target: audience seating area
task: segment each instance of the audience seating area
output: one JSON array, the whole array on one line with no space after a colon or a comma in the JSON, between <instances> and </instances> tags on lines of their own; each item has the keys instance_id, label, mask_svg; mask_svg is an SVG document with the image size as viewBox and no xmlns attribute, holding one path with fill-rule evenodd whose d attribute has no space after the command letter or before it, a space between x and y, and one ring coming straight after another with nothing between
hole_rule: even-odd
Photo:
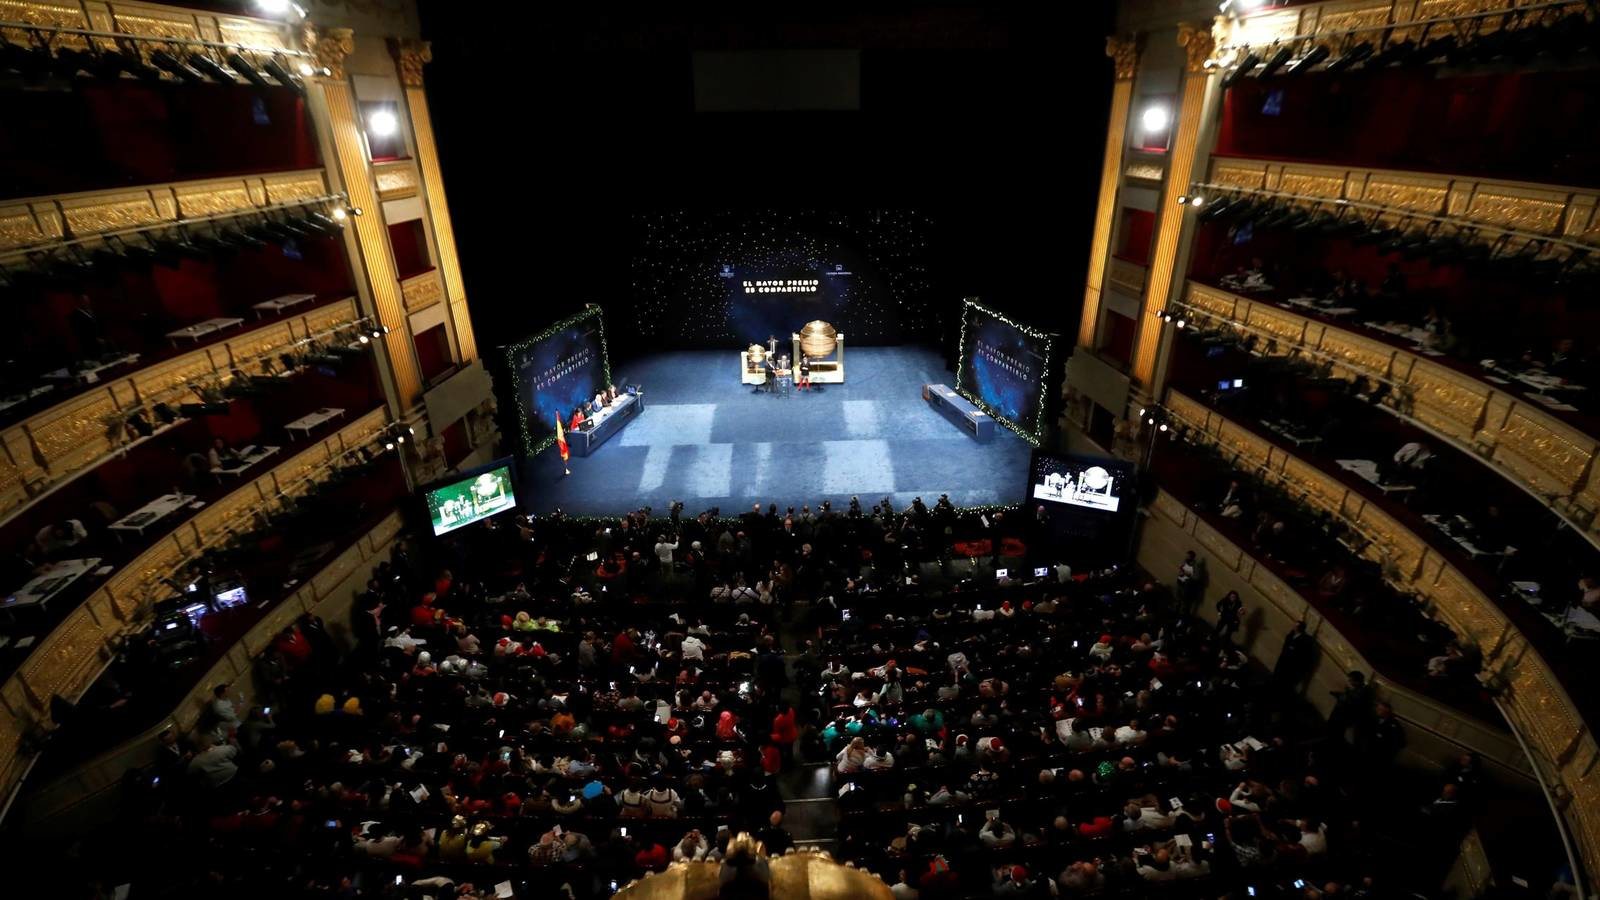
<instances>
[{"instance_id":1,"label":"audience seating area","mask_svg":"<svg viewBox=\"0 0 1600 900\"><path fill-rule=\"evenodd\" d=\"M1365 687L1355 684L1325 725L1296 696L1294 672L1269 676L1166 589L1113 567L1075 575L1063 564L1032 584L994 581L996 564L1047 566L1056 556L998 518L920 507L901 513L759 513L735 519L631 516L612 521L502 521L394 554L352 612L353 649L331 639L338 626L307 619L285 631L258 662L257 686L223 685L194 735L171 735L149 767L126 780L120 841L82 873L87 878L131 880L157 893L299 891L324 894L362 883L407 896L484 892L503 882L517 896L601 897L676 858L716 858L732 832L750 829L773 851L817 848L881 874L899 896L1214 895L1249 887L1274 896L1389 896L1438 882L1466 826L1478 776L1470 762L1438 782L1402 784L1391 767L1404 737ZM1380 824L1359 812L1381 794L1389 811Z\"/></svg>"}]
</instances>

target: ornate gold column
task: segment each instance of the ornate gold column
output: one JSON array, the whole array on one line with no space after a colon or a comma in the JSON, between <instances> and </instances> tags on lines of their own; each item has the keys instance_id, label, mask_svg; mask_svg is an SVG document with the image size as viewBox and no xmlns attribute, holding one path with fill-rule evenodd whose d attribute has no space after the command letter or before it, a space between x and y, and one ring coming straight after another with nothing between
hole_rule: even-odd
<instances>
[{"instance_id":1,"label":"ornate gold column","mask_svg":"<svg viewBox=\"0 0 1600 900\"><path fill-rule=\"evenodd\" d=\"M362 293L370 298L371 308L378 321L389 329L383 341L392 377L397 411L402 414L421 401L421 380L388 235L383 225L364 136L364 129L344 67L345 58L355 49L351 28L307 28L305 43L328 73L309 85L314 112L319 107L333 148L338 175L352 206L366 214L350 217L359 254L358 276L364 275Z\"/></svg>"},{"instance_id":2,"label":"ornate gold column","mask_svg":"<svg viewBox=\"0 0 1600 900\"><path fill-rule=\"evenodd\" d=\"M1141 307L1132 374L1135 384L1146 391L1152 390L1164 322L1151 313L1167 307L1173 286L1173 275L1185 219L1184 209L1177 204L1177 197L1186 193L1192 179L1211 71L1203 66L1214 50L1214 39L1208 25L1180 24L1177 41L1186 50L1186 68L1179 101L1178 118L1169 155L1165 183L1161 194L1154 250L1148 270L1144 303Z\"/></svg>"},{"instance_id":3,"label":"ornate gold column","mask_svg":"<svg viewBox=\"0 0 1600 900\"><path fill-rule=\"evenodd\" d=\"M476 349L453 232L442 179L427 100L423 85L423 65L432 59L429 42L413 40L392 40L391 47L406 97L430 221L435 239L448 302L459 351L459 362L464 363L476 358Z\"/></svg>"},{"instance_id":4,"label":"ornate gold column","mask_svg":"<svg viewBox=\"0 0 1600 900\"><path fill-rule=\"evenodd\" d=\"M1108 38L1106 52L1115 62L1115 78L1103 162L1102 173L1087 272L1087 280L1078 340L1078 346L1093 349L1105 272L1108 264L1110 239L1117 196L1120 185L1127 124L1131 103L1133 82L1138 64L1137 37Z\"/></svg>"}]
</instances>

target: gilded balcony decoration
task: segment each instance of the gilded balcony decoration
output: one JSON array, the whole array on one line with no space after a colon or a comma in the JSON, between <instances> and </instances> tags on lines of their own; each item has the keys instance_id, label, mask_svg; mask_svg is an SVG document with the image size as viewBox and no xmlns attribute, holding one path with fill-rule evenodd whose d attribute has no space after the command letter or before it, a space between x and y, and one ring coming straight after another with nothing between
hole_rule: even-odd
<instances>
[{"instance_id":1,"label":"gilded balcony decoration","mask_svg":"<svg viewBox=\"0 0 1600 900\"><path fill-rule=\"evenodd\" d=\"M1143 295L1148 273L1145 267L1123 260L1112 258L1109 263L1108 281L1114 286L1131 296L1138 297Z\"/></svg>"},{"instance_id":2,"label":"gilded balcony decoration","mask_svg":"<svg viewBox=\"0 0 1600 900\"><path fill-rule=\"evenodd\" d=\"M411 161L406 160L374 166L374 175L380 200L391 200L418 195L420 183L416 169Z\"/></svg>"},{"instance_id":3,"label":"gilded balcony decoration","mask_svg":"<svg viewBox=\"0 0 1600 900\"><path fill-rule=\"evenodd\" d=\"M1356 201L1393 207L1379 218L1393 225L1409 216L1444 216L1528 233L1583 238L1600 233L1600 192L1588 189L1464 178L1438 174L1372 170L1303 163L1282 163L1219 156L1213 160L1206 182L1225 187L1270 191L1302 197Z\"/></svg>"},{"instance_id":4,"label":"gilded balcony decoration","mask_svg":"<svg viewBox=\"0 0 1600 900\"><path fill-rule=\"evenodd\" d=\"M124 189L10 201L0 204L0 252L32 247L52 241L135 227L156 226L179 221L248 210L263 206L327 196L330 192L321 169L273 175L172 183L131 190Z\"/></svg>"},{"instance_id":5,"label":"gilded balcony decoration","mask_svg":"<svg viewBox=\"0 0 1600 900\"><path fill-rule=\"evenodd\" d=\"M438 270L431 270L401 281L401 288L404 305L409 314L431 306L443 299L444 290L442 281Z\"/></svg>"},{"instance_id":6,"label":"gilded balcony decoration","mask_svg":"<svg viewBox=\"0 0 1600 900\"><path fill-rule=\"evenodd\" d=\"M1600 755L1600 747L1544 660L1517 631L1505 631L1503 615L1487 597L1453 567L1424 566L1419 580L1399 584L1419 591L1451 627L1479 642L1486 654L1486 667L1501 676L1506 686L1499 699L1511 725L1526 742L1529 755L1518 764L1535 766L1551 789L1570 798L1559 813L1566 819L1584 860L1600 861L1600 769L1592 764ZM1241 548L1204 526L1204 521L1166 491L1158 491L1151 506L1162 514L1151 523L1171 523L1211 555L1210 563L1220 571L1225 568L1235 571L1291 619L1310 617L1323 649L1343 670L1372 668L1326 621L1318 627L1316 615L1301 597ZM1407 706L1406 717L1446 735L1465 728L1463 743L1478 748L1480 738L1469 721L1455 715L1445 716L1425 699L1390 683L1381 684L1387 700ZM1180 394L1171 393L1167 408L1173 408ZM1440 713L1430 725L1427 715L1430 708ZM1520 748L1514 744L1506 752L1520 755Z\"/></svg>"},{"instance_id":7,"label":"gilded balcony decoration","mask_svg":"<svg viewBox=\"0 0 1600 900\"><path fill-rule=\"evenodd\" d=\"M1128 179L1155 182L1160 182L1164 176L1165 171L1163 167L1152 163L1130 162L1126 168L1124 174Z\"/></svg>"},{"instance_id":8,"label":"gilded balcony decoration","mask_svg":"<svg viewBox=\"0 0 1600 900\"><path fill-rule=\"evenodd\" d=\"M1207 71L1206 63L1211 60L1217 43L1214 36L1212 25L1203 23L1179 23L1177 41L1185 53L1186 71L1191 74L1198 74Z\"/></svg>"},{"instance_id":9,"label":"gilded balcony decoration","mask_svg":"<svg viewBox=\"0 0 1600 900\"><path fill-rule=\"evenodd\" d=\"M247 331L226 342L193 351L138 370L46 409L0 434L5 453L0 458L0 522L20 513L45 487L99 464L125 443L121 425L127 415L162 399L171 400L173 392L185 392L188 385L211 378L221 385L231 378L234 366L251 373L260 372L259 360L276 358L307 334L323 334L358 317L353 298L318 308L305 315Z\"/></svg>"},{"instance_id":10,"label":"gilded balcony decoration","mask_svg":"<svg viewBox=\"0 0 1600 900\"><path fill-rule=\"evenodd\" d=\"M1556 503L1556 510L1582 514L1575 526L1600 543L1600 517L1588 514L1600 511L1600 473L1593 472L1592 460L1600 450L1600 436L1586 435L1534 405L1467 374L1452 370L1416 353L1300 316L1285 309L1191 282L1181 306L1279 340L1269 352L1282 357L1296 348L1295 334L1312 335L1299 349L1310 358L1333 363L1335 376L1346 378L1360 376L1388 381L1397 387L1388 401L1425 428L1498 466L1505 474ZM1268 353L1268 343L1258 340L1257 350Z\"/></svg>"}]
</instances>

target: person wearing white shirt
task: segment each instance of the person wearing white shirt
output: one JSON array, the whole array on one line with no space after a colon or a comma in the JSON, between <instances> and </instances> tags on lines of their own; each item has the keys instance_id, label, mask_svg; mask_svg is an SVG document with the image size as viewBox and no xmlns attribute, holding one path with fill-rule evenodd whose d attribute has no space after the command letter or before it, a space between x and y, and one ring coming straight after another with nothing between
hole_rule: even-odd
<instances>
[{"instance_id":1,"label":"person wearing white shirt","mask_svg":"<svg viewBox=\"0 0 1600 900\"><path fill-rule=\"evenodd\" d=\"M691 634L684 638L681 645L682 659L686 661L691 660L703 661L707 645L696 634Z\"/></svg>"},{"instance_id":2,"label":"person wearing white shirt","mask_svg":"<svg viewBox=\"0 0 1600 900\"><path fill-rule=\"evenodd\" d=\"M674 553L680 544L675 540L668 544L667 537L663 534L653 549L664 568L671 568L674 563Z\"/></svg>"},{"instance_id":3,"label":"person wearing white shirt","mask_svg":"<svg viewBox=\"0 0 1600 900\"><path fill-rule=\"evenodd\" d=\"M894 765L894 756L889 752L881 748L874 748L869 751L863 764L863 768L870 771L892 769Z\"/></svg>"},{"instance_id":4,"label":"person wearing white shirt","mask_svg":"<svg viewBox=\"0 0 1600 900\"><path fill-rule=\"evenodd\" d=\"M601 391L596 394L593 401L594 408L597 412L602 409L607 405L605 392Z\"/></svg>"},{"instance_id":5,"label":"person wearing white shirt","mask_svg":"<svg viewBox=\"0 0 1600 900\"><path fill-rule=\"evenodd\" d=\"M1141 743L1147 738L1147 732L1138 728L1136 720L1118 727L1114 733L1114 739L1120 745L1128 745Z\"/></svg>"}]
</instances>

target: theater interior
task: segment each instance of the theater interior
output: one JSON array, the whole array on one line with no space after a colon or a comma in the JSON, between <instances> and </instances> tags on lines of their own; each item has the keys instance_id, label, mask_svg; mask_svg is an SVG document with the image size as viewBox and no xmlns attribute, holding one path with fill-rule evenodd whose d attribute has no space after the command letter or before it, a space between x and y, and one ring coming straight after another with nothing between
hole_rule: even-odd
<instances>
[{"instance_id":1,"label":"theater interior","mask_svg":"<svg viewBox=\"0 0 1600 900\"><path fill-rule=\"evenodd\" d=\"M114 900L153 898L1171 898L1175 900L1584 900L1600 867L1600 752L1583 686L1600 677L1600 342L1600 191L1600 4L1593 0L1078 0L1070 3L544 4L387 0L0 0L0 474L0 860L18 895Z\"/></svg>"}]
</instances>

